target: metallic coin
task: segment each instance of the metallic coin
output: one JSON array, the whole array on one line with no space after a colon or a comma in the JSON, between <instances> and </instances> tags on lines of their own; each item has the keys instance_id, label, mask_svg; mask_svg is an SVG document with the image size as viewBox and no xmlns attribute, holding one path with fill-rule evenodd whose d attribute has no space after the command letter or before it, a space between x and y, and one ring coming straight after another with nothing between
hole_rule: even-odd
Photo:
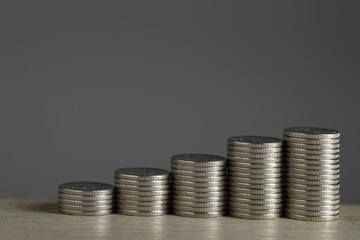
<instances>
[{"instance_id":1,"label":"metallic coin","mask_svg":"<svg viewBox=\"0 0 360 240\"><path fill-rule=\"evenodd\" d=\"M312 165L319 166L326 165L339 164L339 159L323 160L310 160L306 159L294 158L286 157L285 160L286 164L292 163L297 164L301 164Z\"/></svg>"},{"instance_id":2,"label":"metallic coin","mask_svg":"<svg viewBox=\"0 0 360 240\"><path fill-rule=\"evenodd\" d=\"M185 217L200 218L211 218L220 217L224 215L225 213L225 211L215 212L200 213L196 212L190 212L182 211L174 209L173 210L172 212L176 215Z\"/></svg>"},{"instance_id":3,"label":"metallic coin","mask_svg":"<svg viewBox=\"0 0 360 240\"><path fill-rule=\"evenodd\" d=\"M285 135L284 134L283 138L287 145L288 142L300 143L305 144L320 144L318 145L327 144L325 145L332 144L339 144L340 142L340 138L324 139L314 139L302 138L292 137Z\"/></svg>"},{"instance_id":4,"label":"metallic coin","mask_svg":"<svg viewBox=\"0 0 360 240\"><path fill-rule=\"evenodd\" d=\"M281 213L267 214L261 215L257 215L242 213L233 211L229 211L229 215L235 217L247 219L258 220L267 220L271 219L280 218L282 214Z\"/></svg>"},{"instance_id":5,"label":"metallic coin","mask_svg":"<svg viewBox=\"0 0 360 240\"><path fill-rule=\"evenodd\" d=\"M331 170L340 169L340 164L330 164L314 165L300 164L296 163L286 162L286 168L288 169L292 168L296 169L311 170Z\"/></svg>"},{"instance_id":6,"label":"metallic coin","mask_svg":"<svg viewBox=\"0 0 360 240\"><path fill-rule=\"evenodd\" d=\"M210 176L204 177L199 177L189 176L173 173L172 174L172 178L176 180L190 181L193 182L213 182L222 181L226 181L226 177L225 175L219 176L214 176L208 177Z\"/></svg>"},{"instance_id":7,"label":"metallic coin","mask_svg":"<svg viewBox=\"0 0 360 240\"><path fill-rule=\"evenodd\" d=\"M282 184L281 182L277 183L267 183L259 184L251 183L247 183L239 181L234 181L230 180L229 183L229 188L242 188L258 190L269 189L275 189L282 188Z\"/></svg>"},{"instance_id":8,"label":"metallic coin","mask_svg":"<svg viewBox=\"0 0 360 240\"><path fill-rule=\"evenodd\" d=\"M339 174L327 175L309 175L294 173L290 172L286 172L287 181L290 178L294 178L308 180L316 181L321 180L334 180L339 179Z\"/></svg>"},{"instance_id":9,"label":"metallic coin","mask_svg":"<svg viewBox=\"0 0 360 240\"><path fill-rule=\"evenodd\" d=\"M166 189L166 190L148 191L137 191L124 189L116 188L117 192L117 193L122 194L137 196L154 196L169 195L171 191L172 190Z\"/></svg>"},{"instance_id":10,"label":"metallic coin","mask_svg":"<svg viewBox=\"0 0 360 240\"><path fill-rule=\"evenodd\" d=\"M93 201L81 201L68 199L58 198L58 202L60 203L72 205L81 206L91 206L108 205L113 204L114 200L112 199L103 200Z\"/></svg>"},{"instance_id":11,"label":"metallic coin","mask_svg":"<svg viewBox=\"0 0 360 240\"><path fill-rule=\"evenodd\" d=\"M71 215L88 216L97 216L111 214L113 211L113 209L102 210L96 211L84 211L72 210L60 208L58 208L59 212L62 213Z\"/></svg>"},{"instance_id":12,"label":"metallic coin","mask_svg":"<svg viewBox=\"0 0 360 240\"><path fill-rule=\"evenodd\" d=\"M229 154L227 156L229 160L229 161L245 163L258 164L275 163L282 163L283 159L282 157L263 158L258 158L244 157L240 157Z\"/></svg>"},{"instance_id":13,"label":"metallic coin","mask_svg":"<svg viewBox=\"0 0 360 240\"><path fill-rule=\"evenodd\" d=\"M286 198L286 204L294 204L306 206L326 206L337 205L340 203L340 199L330 200L320 200L312 201L299 199L291 198Z\"/></svg>"},{"instance_id":14,"label":"metallic coin","mask_svg":"<svg viewBox=\"0 0 360 240\"><path fill-rule=\"evenodd\" d=\"M122 168L115 170L115 177L123 179L134 180L142 181L149 180L161 180L168 179L170 176L170 172L166 170L162 169L152 168Z\"/></svg>"},{"instance_id":15,"label":"metallic coin","mask_svg":"<svg viewBox=\"0 0 360 240\"><path fill-rule=\"evenodd\" d=\"M314 186L331 185L335 185L340 183L340 179L323 180L309 180L305 179L293 178L287 177L289 178L286 178L287 183L301 184L304 185Z\"/></svg>"},{"instance_id":16,"label":"metallic coin","mask_svg":"<svg viewBox=\"0 0 360 240\"><path fill-rule=\"evenodd\" d=\"M285 148L291 147L305 149L321 150L324 149L336 149L340 148L340 143L328 144L306 144L294 142L285 141Z\"/></svg>"},{"instance_id":17,"label":"metallic coin","mask_svg":"<svg viewBox=\"0 0 360 240\"><path fill-rule=\"evenodd\" d=\"M226 171L226 165L219 166L207 167L203 167L183 165L172 163L171 166L172 169L175 169L187 171L204 172L217 172Z\"/></svg>"},{"instance_id":18,"label":"metallic coin","mask_svg":"<svg viewBox=\"0 0 360 240\"><path fill-rule=\"evenodd\" d=\"M137 186L147 187L148 186L154 186L165 185L170 183L170 179L169 178L162 180L150 180L144 181L132 180L117 178L115 178L115 184L121 184Z\"/></svg>"},{"instance_id":19,"label":"metallic coin","mask_svg":"<svg viewBox=\"0 0 360 240\"><path fill-rule=\"evenodd\" d=\"M172 173L179 175L191 176L196 177L209 177L224 176L226 172L224 171L205 172L201 172L189 171L181 170L173 168L171 169Z\"/></svg>"},{"instance_id":20,"label":"metallic coin","mask_svg":"<svg viewBox=\"0 0 360 240\"><path fill-rule=\"evenodd\" d=\"M117 199L117 205L120 206L125 205L138 206L143 207L148 206L152 206L169 205L170 203L170 198L168 198L166 199L154 201L143 201L131 200Z\"/></svg>"},{"instance_id":21,"label":"metallic coin","mask_svg":"<svg viewBox=\"0 0 360 240\"><path fill-rule=\"evenodd\" d=\"M146 206L130 205L126 204L122 204L122 205L117 206L117 209L131 210L133 211L150 212L155 211L166 210L170 208L170 206L169 204L165 205L160 205Z\"/></svg>"},{"instance_id":22,"label":"metallic coin","mask_svg":"<svg viewBox=\"0 0 360 240\"><path fill-rule=\"evenodd\" d=\"M231 166L229 166L229 171L242 173L257 174L266 174L279 173L283 171L283 169L281 168L275 168L259 169L243 168Z\"/></svg>"},{"instance_id":23,"label":"metallic coin","mask_svg":"<svg viewBox=\"0 0 360 240\"><path fill-rule=\"evenodd\" d=\"M232 137L229 137L227 141L229 145L233 145L243 147L254 148L275 147L281 147L282 145L282 140L278 138L269 137L261 136L236 136Z\"/></svg>"},{"instance_id":24,"label":"metallic coin","mask_svg":"<svg viewBox=\"0 0 360 240\"><path fill-rule=\"evenodd\" d=\"M266 158L281 158L283 154L282 152L263 153L257 153L259 154L254 153L250 153L234 151L228 149L228 155L234 156L237 157L254 158L256 159L261 158L259 159Z\"/></svg>"},{"instance_id":25,"label":"metallic coin","mask_svg":"<svg viewBox=\"0 0 360 240\"><path fill-rule=\"evenodd\" d=\"M275 199L281 198L283 197L283 193L282 192L278 193L274 193L266 194L268 193L258 194L250 194L238 192L231 192L230 190L229 195L231 196L238 197L236 198L249 199L258 200Z\"/></svg>"},{"instance_id":26,"label":"metallic coin","mask_svg":"<svg viewBox=\"0 0 360 240\"><path fill-rule=\"evenodd\" d=\"M290 198L303 200L312 201L327 201L336 200L340 199L340 195L339 194L331 195L312 196L308 195L296 194L291 193L287 193L286 196L286 197L290 199Z\"/></svg>"},{"instance_id":27,"label":"metallic coin","mask_svg":"<svg viewBox=\"0 0 360 240\"><path fill-rule=\"evenodd\" d=\"M59 198L72 200L85 201L93 201L104 200L113 199L115 195L111 194L93 195L94 196L88 195L77 195L67 194L59 192L58 194Z\"/></svg>"},{"instance_id":28,"label":"metallic coin","mask_svg":"<svg viewBox=\"0 0 360 240\"><path fill-rule=\"evenodd\" d=\"M320 186L308 185L292 183L287 182L286 185L287 188L299 189L304 190L316 191L329 190L336 190L340 189L340 184L328 185L318 185Z\"/></svg>"},{"instance_id":29,"label":"metallic coin","mask_svg":"<svg viewBox=\"0 0 360 240\"><path fill-rule=\"evenodd\" d=\"M295 219L293 220L307 221L320 222L324 222L336 220L339 218L339 215L325 216L312 217L300 215L293 214L287 213L284 215L288 218Z\"/></svg>"},{"instance_id":30,"label":"metallic coin","mask_svg":"<svg viewBox=\"0 0 360 240\"><path fill-rule=\"evenodd\" d=\"M64 183L60 185L59 186L59 192L67 194L75 195L90 196L108 194L113 194L114 190L113 191L114 187L112 185L104 183L94 182L71 182L67 183Z\"/></svg>"},{"instance_id":31,"label":"metallic coin","mask_svg":"<svg viewBox=\"0 0 360 240\"><path fill-rule=\"evenodd\" d=\"M287 193L300 194L311 196L322 196L331 195L335 195L340 193L339 189L325 190L316 191L312 190L304 190L292 188L285 188L285 190Z\"/></svg>"},{"instance_id":32,"label":"metallic coin","mask_svg":"<svg viewBox=\"0 0 360 240\"><path fill-rule=\"evenodd\" d=\"M208 208L213 207L226 206L226 202L224 201L220 201L202 202L198 203L200 202L185 201L174 199L172 200L172 204L184 206L187 206L195 208Z\"/></svg>"},{"instance_id":33,"label":"metallic coin","mask_svg":"<svg viewBox=\"0 0 360 240\"><path fill-rule=\"evenodd\" d=\"M330 216L339 214L339 209L330 211L307 211L295 209L285 207L285 212L291 214L307 216L314 216L312 217L321 216Z\"/></svg>"},{"instance_id":34,"label":"metallic coin","mask_svg":"<svg viewBox=\"0 0 360 240\"><path fill-rule=\"evenodd\" d=\"M339 175L340 171L340 169L324 170L312 170L306 169L292 168L288 167L287 169L286 167L286 174L289 173L299 174L306 175L311 175L309 176L316 175Z\"/></svg>"},{"instance_id":35,"label":"metallic coin","mask_svg":"<svg viewBox=\"0 0 360 240\"><path fill-rule=\"evenodd\" d=\"M187 191L199 193L202 192L206 193L207 192L211 192L226 191L226 186L212 187L192 187L180 185L174 184L173 187L174 190Z\"/></svg>"},{"instance_id":36,"label":"metallic coin","mask_svg":"<svg viewBox=\"0 0 360 240\"><path fill-rule=\"evenodd\" d=\"M322 211L330 211L339 210L340 206L338 204L336 205L315 206L309 206L296 204L290 203L286 203L286 207L288 208L301 210L304 211L313 211L317 212Z\"/></svg>"},{"instance_id":37,"label":"metallic coin","mask_svg":"<svg viewBox=\"0 0 360 240\"><path fill-rule=\"evenodd\" d=\"M284 129L284 134L288 136L301 138L318 139L326 139L339 138L340 136L340 132L336 130L327 128L307 127L290 127L292 128L288 128Z\"/></svg>"},{"instance_id":38,"label":"metallic coin","mask_svg":"<svg viewBox=\"0 0 360 240\"><path fill-rule=\"evenodd\" d=\"M141 191L145 191L143 192L150 191L156 191L167 190L171 188L171 186L170 184L153 186L145 186L145 187L133 185L117 184L116 183L116 188L118 188L122 190L126 190Z\"/></svg>"},{"instance_id":39,"label":"metallic coin","mask_svg":"<svg viewBox=\"0 0 360 240\"><path fill-rule=\"evenodd\" d=\"M234 187L230 187L229 190L231 192L241 193L252 194L274 194L279 193L283 191L281 187L281 186L277 188L273 188L255 189L246 188Z\"/></svg>"},{"instance_id":40,"label":"metallic coin","mask_svg":"<svg viewBox=\"0 0 360 240\"><path fill-rule=\"evenodd\" d=\"M162 201L171 199L169 194L167 195L149 196L139 196L133 195L121 194L117 194L116 196L118 201L125 200L126 200L145 201Z\"/></svg>"},{"instance_id":41,"label":"metallic coin","mask_svg":"<svg viewBox=\"0 0 360 240\"><path fill-rule=\"evenodd\" d=\"M315 150L303 149L299 148L287 147L286 150L287 152L296 153L304 154L309 155L319 155L326 154L324 155L334 154L338 154L340 153L340 149L329 149Z\"/></svg>"},{"instance_id":42,"label":"metallic coin","mask_svg":"<svg viewBox=\"0 0 360 240\"><path fill-rule=\"evenodd\" d=\"M139 211L131 210L121 209L117 208L116 211L121 214L133 216L139 216L148 217L159 216L168 214L169 210L169 209L154 211Z\"/></svg>"},{"instance_id":43,"label":"metallic coin","mask_svg":"<svg viewBox=\"0 0 360 240\"><path fill-rule=\"evenodd\" d=\"M229 208L232 209L236 209L240 208L245 209L262 210L273 209L278 209L282 208L283 204L280 202L281 203L265 204L250 204L235 202L229 201Z\"/></svg>"},{"instance_id":44,"label":"metallic coin","mask_svg":"<svg viewBox=\"0 0 360 240\"><path fill-rule=\"evenodd\" d=\"M182 195L185 196L201 198L206 197L219 197L226 196L226 191L208 192L201 193L186 191L174 190L174 194Z\"/></svg>"},{"instance_id":45,"label":"metallic coin","mask_svg":"<svg viewBox=\"0 0 360 240\"><path fill-rule=\"evenodd\" d=\"M181 211L192 212L199 213L216 212L225 211L226 207L225 205L221 206L216 206L204 208L192 207L180 205L174 204L172 204L172 209Z\"/></svg>"},{"instance_id":46,"label":"metallic coin","mask_svg":"<svg viewBox=\"0 0 360 240\"><path fill-rule=\"evenodd\" d=\"M282 162L268 163L264 163L260 164L256 163L249 163L238 161L230 160L228 161L229 165L229 168L236 167L254 169L260 169L277 168L281 168L283 167L283 163Z\"/></svg>"},{"instance_id":47,"label":"metallic coin","mask_svg":"<svg viewBox=\"0 0 360 240\"><path fill-rule=\"evenodd\" d=\"M104 210L113 209L114 205L112 204L106 205L88 206L71 205L67 204L59 203L58 206L63 209L71 210L84 211L95 211Z\"/></svg>"},{"instance_id":48,"label":"metallic coin","mask_svg":"<svg viewBox=\"0 0 360 240\"><path fill-rule=\"evenodd\" d=\"M259 199L253 199L238 197L233 196L229 195L229 201L234 202L249 204L257 205L261 205L274 204L283 202L283 200L282 196L277 198Z\"/></svg>"},{"instance_id":49,"label":"metallic coin","mask_svg":"<svg viewBox=\"0 0 360 240\"><path fill-rule=\"evenodd\" d=\"M225 187L227 185L226 181L222 181L208 182L198 182L186 181L173 179L172 183L176 185L179 185L193 187L200 187L198 188L205 187Z\"/></svg>"},{"instance_id":50,"label":"metallic coin","mask_svg":"<svg viewBox=\"0 0 360 240\"><path fill-rule=\"evenodd\" d=\"M231 206L229 207L229 211L230 211L238 213L248 214L255 215L263 215L274 214L278 214L282 213L282 209L280 208L275 208L262 210L248 209L239 207L235 207Z\"/></svg>"},{"instance_id":51,"label":"metallic coin","mask_svg":"<svg viewBox=\"0 0 360 240\"><path fill-rule=\"evenodd\" d=\"M226 165L227 161L228 160L224 157L215 155L205 154L179 154L181 155L176 155L172 156L171 161L171 163L185 165L191 166L206 167L218 166L222 166Z\"/></svg>"},{"instance_id":52,"label":"metallic coin","mask_svg":"<svg viewBox=\"0 0 360 240\"><path fill-rule=\"evenodd\" d=\"M258 174L242 173L234 171L229 171L228 175L231 177L249 178L264 179L266 179L279 178L283 176L282 172L267 174Z\"/></svg>"},{"instance_id":53,"label":"metallic coin","mask_svg":"<svg viewBox=\"0 0 360 240\"><path fill-rule=\"evenodd\" d=\"M241 147L234 145L230 145L230 144L227 146L228 150L239 152L252 153L260 154L263 153L270 153L281 152L283 151L282 147L273 148L275 147L267 148L255 148Z\"/></svg>"},{"instance_id":54,"label":"metallic coin","mask_svg":"<svg viewBox=\"0 0 360 240\"><path fill-rule=\"evenodd\" d=\"M233 186L239 186L237 187L245 186L249 187L252 185L261 185L262 188L263 184L270 184L271 187L273 184L277 184L281 186L283 181L283 178L279 177L280 178L263 179L249 178L233 177L229 177L229 184Z\"/></svg>"},{"instance_id":55,"label":"metallic coin","mask_svg":"<svg viewBox=\"0 0 360 240\"><path fill-rule=\"evenodd\" d=\"M289 152L286 151L285 154L286 157L295 158L305 159L308 160L329 160L336 159L340 158L340 154L326 154L316 155L304 154Z\"/></svg>"},{"instance_id":56,"label":"metallic coin","mask_svg":"<svg viewBox=\"0 0 360 240\"><path fill-rule=\"evenodd\" d=\"M192 197L181 195L173 194L172 197L173 197L173 201L177 200L180 201L184 201L196 203L207 203L222 202L226 202L224 201L228 198L227 197L226 195L215 197Z\"/></svg>"}]
</instances>

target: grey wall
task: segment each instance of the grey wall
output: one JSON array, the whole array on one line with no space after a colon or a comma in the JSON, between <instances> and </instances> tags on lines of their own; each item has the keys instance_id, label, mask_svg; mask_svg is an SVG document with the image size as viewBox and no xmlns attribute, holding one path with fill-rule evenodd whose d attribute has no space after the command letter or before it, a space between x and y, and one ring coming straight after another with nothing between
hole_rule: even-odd
<instances>
[{"instance_id":1,"label":"grey wall","mask_svg":"<svg viewBox=\"0 0 360 240\"><path fill-rule=\"evenodd\" d=\"M342 201L349 203L360 203L359 180L359 157L360 119L359 115L360 37L360 8L359 1L165 1L0 1L0 196L56 197L57 185L63 182L77 180L113 181L113 170L120 167L143 166L169 168L170 156L177 153L200 152L226 155L226 140L228 136L249 134L281 137L283 128L290 126L319 126L339 129L342 133Z\"/></svg>"}]
</instances>

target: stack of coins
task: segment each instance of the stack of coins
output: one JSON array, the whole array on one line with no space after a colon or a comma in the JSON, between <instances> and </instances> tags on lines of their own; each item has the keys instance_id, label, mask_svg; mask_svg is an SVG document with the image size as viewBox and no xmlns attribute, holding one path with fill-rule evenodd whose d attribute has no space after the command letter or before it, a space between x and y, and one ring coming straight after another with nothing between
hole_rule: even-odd
<instances>
[{"instance_id":1,"label":"stack of coins","mask_svg":"<svg viewBox=\"0 0 360 240\"><path fill-rule=\"evenodd\" d=\"M113 203L114 191L114 187L109 184L93 182L71 182L59 185L58 200L59 212L61 213L73 215L91 216L95 216L104 215L112 213L114 205Z\"/></svg>"},{"instance_id":2,"label":"stack of coins","mask_svg":"<svg viewBox=\"0 0 360 240\"><path fill-rule=\"evenodd\" d=\"M116 196L117 202L117 212L122 214L136 216L157 216L167 214L170 208L170 195L171 191L170 178L170 172L166 170L153 168L123 168L115 170L115 184L117 192Z\"/></svg>"},{"instance_id":3,"label":"stack of coins","mask_svg":"<svg viewBox=\"0 0 360 240\"><path fill-rule=\"evenodd\" d=\"M172 209L174 214L186 217L194 217L203 218L218 217L224 215L226 208L226 198L227 194L226 189L226 158L220 156L203 154L183 154L173 156L171 160L171 164L173 191Z\"/></svg>"},{"instance_id":4,"label":"stack of coins","mask_svg":"<svg viewBox=\"0 0 360 240\"><path fill-rule=\"evenodd\" d=\"M339 162L340 156L340 134L337 130L322 128L295 127L293 128L288 128L284 130L284 135L286 154L286 206L285 211L288 218L307 221L329 221L338 219L339 215L339 208L340 196L339 192L340 186L340 166Z\"/></svg>"},{"instance_id":5,"label":"stack of coins","mask_svg":"<svg viewBox=\"0 0 360 240\"><path fill-rule=\"evenodd\" d=\"M257 136L236 136L228 139L228 158L229 164L228 168L229 182L229 213L231 216L249 219L256 219L261 220L279 218L282 213L283 192L282 163L282 140L277 138Z\"/></svg>"}]
</instances>

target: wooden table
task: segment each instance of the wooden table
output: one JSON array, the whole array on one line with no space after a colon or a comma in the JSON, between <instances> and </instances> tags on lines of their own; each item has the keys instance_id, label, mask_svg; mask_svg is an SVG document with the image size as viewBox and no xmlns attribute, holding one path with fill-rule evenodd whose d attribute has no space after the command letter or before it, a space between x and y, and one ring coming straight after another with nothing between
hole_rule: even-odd
<instances>
[{"instance_id":1,"label":"wooden table","mask_svg":"<svg viewBox=\"0 0 360 240\"><path fill-rule=\"evenodd\" d=\"M212 219L204 219L188 218L171 215L156 217L136 217L114 214L98 217L86 217L65 215L57 213L57 202L53 200L28 199L0 198L0 240L16 239L35 240L48 239L87 239L161 239L168 240L179 239L183 240L194 239L248 239L252 238L261 239L335 239L347 240L352 239L360 240L360 205L341 205L341 218L337 221L320 223L316 222L305 222L282 218L274 220L247 220L229 217L224 217Z\"/></svg>"}]
</instances>

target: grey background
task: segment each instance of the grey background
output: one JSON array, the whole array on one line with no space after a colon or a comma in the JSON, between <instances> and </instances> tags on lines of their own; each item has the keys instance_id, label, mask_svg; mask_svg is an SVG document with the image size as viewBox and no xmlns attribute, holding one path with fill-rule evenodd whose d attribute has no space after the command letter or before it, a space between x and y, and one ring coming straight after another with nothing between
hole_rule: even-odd
<instances>
[{"instance_id":1,"label":"grey background","mask_svg":"<svg viewBox=\"0 0 360 240\"><path fill-rule=\"evenodd\" d=\"M360 203L359 180L359 154L360 122L359 112L360 40L359 36L360 10L359 1L111 1L0 1L0 196L56 197L58 183L76 180L88 180L113 182L113 170L120 167L141 166L168 168L171 154L194 152L226 155L226 138L235 135L264 135L281 137L283 128L290 126L318 126L339 129L342 133L342 201L348 203Z\"/></svg>"}]
</instances>

